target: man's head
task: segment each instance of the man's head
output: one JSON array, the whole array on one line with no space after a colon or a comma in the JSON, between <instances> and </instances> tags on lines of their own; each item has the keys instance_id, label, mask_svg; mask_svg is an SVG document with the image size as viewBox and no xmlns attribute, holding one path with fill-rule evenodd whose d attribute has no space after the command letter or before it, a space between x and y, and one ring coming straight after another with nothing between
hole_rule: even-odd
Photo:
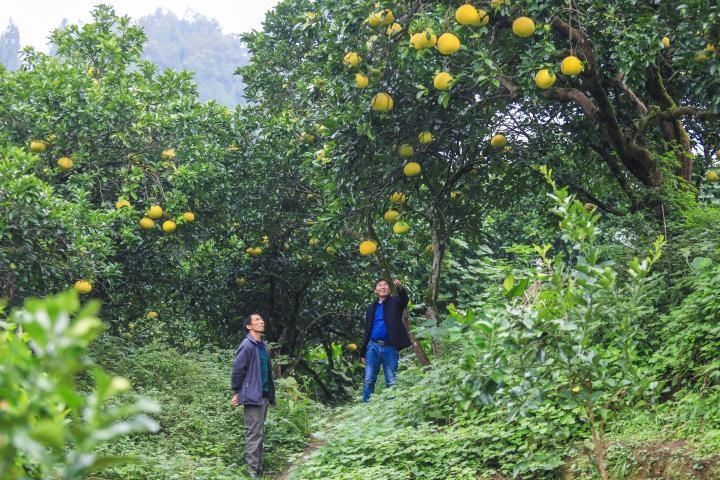
<instances>
[{"instance_id":1,"label":"man's head","mask_svg":"<svg viewBox=\"0 0 720 480\"><path fill-rule=\"evenodd\" d=\"M252 313L244 320L243 327L247 333L253 332L259 336L264 332L264 320L260 314L256 313Z\"/></svg>"},{"instance_id":2,"label":"man's head","mask_svg":"<svg viewBox=\"0 0 720 480\"><path fill-rule=\"evenodd\" d=\"M388 282L384 279L378 279L375 283L374 291L380 300L389 297L391 293L390 287Z\"/></svg>"}]
</instances>

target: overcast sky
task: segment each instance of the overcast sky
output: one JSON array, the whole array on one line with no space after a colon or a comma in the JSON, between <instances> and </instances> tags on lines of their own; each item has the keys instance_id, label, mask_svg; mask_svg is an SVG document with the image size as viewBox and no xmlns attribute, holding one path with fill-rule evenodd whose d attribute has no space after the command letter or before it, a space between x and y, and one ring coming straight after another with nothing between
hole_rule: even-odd
<instances>
[{"instance_id":1,"label":"overcast sky","mask_svg":"<svg viewBox=\"0 0 720 480\"><path fill-rule=\"evenodd\" d=\"M266 12L272 8L280 0L109 0L105 1L65 0L0 0L0 32L4 31L11 17L20 32L22 46L31 45L47 53L47 37L51 30L58 27L64 17L71 23L90 21L89 13L96 4L103 3L113 5L118 14L127 15L134 19L154 13L158 7L170 10L179 17L184 17L189 10L199 13L209 18L216 18L225 33L239 33L260 28Z\"/></svg>"}]
</instances>

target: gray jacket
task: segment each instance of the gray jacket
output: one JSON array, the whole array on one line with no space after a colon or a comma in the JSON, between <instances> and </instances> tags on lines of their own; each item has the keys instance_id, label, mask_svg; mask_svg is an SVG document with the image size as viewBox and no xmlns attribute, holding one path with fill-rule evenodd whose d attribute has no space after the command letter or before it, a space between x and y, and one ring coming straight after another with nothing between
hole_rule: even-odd
<instances>
[{"instance_id":1,"label":"gray jacket","mask_svg":"<svg viewBox=\"0 0 720 480\"><path fill-rule=\"evenodd\" d=\"M262 386L261 361L260 354L258 350L260 345L266 345L261 341L256 341L249 334L240 344L235 353L231 378L231 389L238 394L239 403L245 405L261 405L263 400L262 393ZM275 390L272 375L272 367L268 351L269 387L269 393L268 397L271 404L275 404Z\"/></svg>"}]
</instances>

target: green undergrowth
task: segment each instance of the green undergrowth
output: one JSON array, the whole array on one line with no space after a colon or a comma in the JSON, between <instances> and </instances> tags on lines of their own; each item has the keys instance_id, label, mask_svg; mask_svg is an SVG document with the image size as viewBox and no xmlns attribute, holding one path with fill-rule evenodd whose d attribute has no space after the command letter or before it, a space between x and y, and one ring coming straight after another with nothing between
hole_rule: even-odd
<instances>
[{"instance_id":1,"label":"green undergrowth","mask_svg":"<svg viewBox=\"0 0 720 480\"><path fill-rule=\"evenodd\" d=\"M325 435L326 444L298 469L292 480L328 479L349 480L376 478L442 480L523 478L528 479L596 479L597 472L592 463L586 427L577 412L560 410L544 403L532 414L522 417L512 417L507 410L494 405L465 411L457 407L454 362L447 360L435 361L431 370L423 372L417 367L407 364L400 374L400 384L396 390L384 390L369 404L357 404L342 408L335 414L336 420ZM620 413L615 423L608 429L607 448L608 469L613 479L678 478L720 478L717 462L720 446L720 390L711 390L702 395L694 392L682 392L670 401L654 406L643 404ZM665 452L660 463L653 463L653 453ZM659 469L674 474L668 477L651 475Z\"/></svg>"},{"instance_id":2,"label":"green undergrowth","mask_svg":"<svg viewBox=\"0 0 720 480\"><path fill-rule=\"evenodd\" d=\"M246 478L243 458L244 438L242 408L234 409L230 404L231 394L229 382L233 351L209 349L200 353L181 353L174 349L159 345L140 348L132 347L118 338L106 336L94 345L93 358L108 371L128 377L133 385L132 393L119 398L118 402L128 402L136 395L155 400L160 406L160 412L155 417L160 423L160 432L125 437L104 447L103 453L108 455L127 456L127 460L91 475L91 479L163 479L205 479L218 480ZM296 382L291 378L277 380L278 405L270 409L266 425L265 454L265 469L269 472L281 472L291 456L304 448L312 428L311 421L321 408L300 391Z\"/></svg>"}]
</instances>

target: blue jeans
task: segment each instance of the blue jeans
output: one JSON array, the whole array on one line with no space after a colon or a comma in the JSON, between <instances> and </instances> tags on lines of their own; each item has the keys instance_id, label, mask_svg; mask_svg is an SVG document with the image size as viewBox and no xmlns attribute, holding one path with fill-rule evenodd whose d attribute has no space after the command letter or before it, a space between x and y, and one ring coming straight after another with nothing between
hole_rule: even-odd
<instances>
[{"instance_id":1,"label":"blue jeans","mask_svg":"<svg viewBox=\"0 0 720 480\"><path fill-rule=\"evenodd\" d=\"M382 365L387 388L396 385L399 357L399 353L397 349L388 345L380 345L370 340L367 347L365 361L365 372L362 397L363 402L368 402L373 393L381 365Z\"/></svg>"}]
</instances>

